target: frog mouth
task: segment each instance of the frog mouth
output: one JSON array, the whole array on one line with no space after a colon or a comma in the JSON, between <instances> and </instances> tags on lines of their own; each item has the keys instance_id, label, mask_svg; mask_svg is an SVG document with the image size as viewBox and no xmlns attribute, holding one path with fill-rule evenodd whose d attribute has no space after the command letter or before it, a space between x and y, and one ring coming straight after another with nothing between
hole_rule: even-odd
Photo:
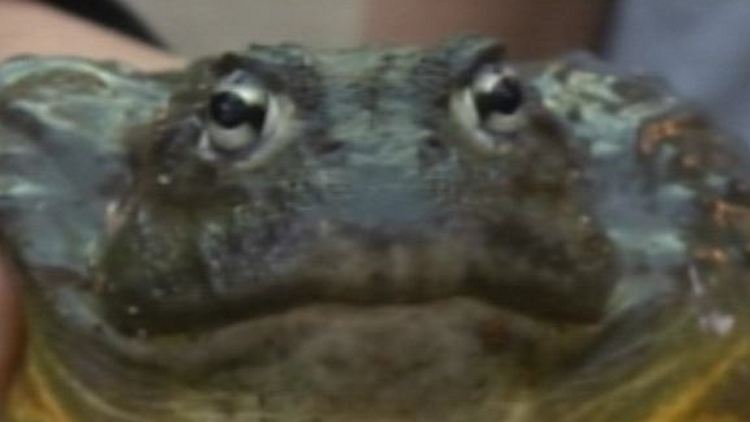
<instances>
[{"instance_id":1,"label":"frog mouth","mask_svg":"<svg viewBox=\"0 0 750 422\"><path fill-rule=\"evenodd\" d=\"M497 375L486 368L496 368L500 359L511 359L515 368L527 359L531 350L553 350L558 360L569 352L560 352L561 343L583 347L600 322L616 275L607 240L595 231L553 232L510 221L490 232L484 224L428 235L422 233L335 230L327 234L287 236L290 244L279 244L264 253L268 261L274 262L254 280L213 285L212 297L201 297L200 306L141 301L122 315L100 315L98 309L112 310L114 302L96 304L75 323L53 326L54 332L69 332L63 351L74 351L82 336L102 349L97 355L116 368L122 362L137 362L145 378L159 377L165 371L181 378L196 379L244 374L241 385L249 391L273 389L291 379L302 382L304 394L335 391L336 397L367 397L389 391L394 380L403 380L405 390L419 393L412 401L419 404L453 384L457 395L473 393L473 386ZM247 259L231 259L231 254L221 253L228 259L215 267L229 275L245 272L232 266L247 263ZM85 371L90 362L73 356L69 360ZM449 372L458 365L464 365L473 375L467 378L467 371ZM421 382L438 374L441 381ZM213 282L222 281L221 273L214 273ZM585 340L569 342L570 335Z\"/></svg>"},{"instance_id":2,"label":"frog mouth","mask_svg":"<svg viewBox=\"0 0 750 422\"><path fill-rule=\"evenodd\" d=\"M509 222L489 232L485 226L463 227L425 236L423 230L413 232L401 231L392 235L381 230L373 231L339 229L300 237L308 240L291 239L288 244L278 244L266 251L260 262L222 252L215 255L224 257L208 275L210 294L197 305L139 297L124 301L118 298L119 303L137 303L137 309L127 308L111 318L120 329L131 332L142 330L153 334L216 328L240 321L278 314L309 305L351 305L361 307L426 304L457 297L471 298L501 308L510 309L535 318L563 323L589 323L598 321L604 313L609 293L616 278L607 240L594 231L578 233L577 237L567 233L538 233L528 227ZM242 278L246 274L252 274L253 279Z\"/></svg>"},{"instance_id":3,"label":"frog mouth","mask_svg":"<svg viewBox=\"0 0 750 422\"><path fill-rule=\"evenodd\" d=\"M469 297L546 319L571 322L593 322L601 317L609 286L610 271L604 271L608 262L578 261L581 257L559 245L537 245L535 253L528 253L519 245L513 248L492 246L485 239L478 248L476 236L469 239L443 235L397 242L380 241L369 238L367 243L351 237L340 237L325 243L317 242L313 250L303 254L304 258L292 257L281 264L285 269L281 276L242 295L259 313L309 303L338 303L368 306L429 303L453 297Z\"/></svg>"}]
</instances>

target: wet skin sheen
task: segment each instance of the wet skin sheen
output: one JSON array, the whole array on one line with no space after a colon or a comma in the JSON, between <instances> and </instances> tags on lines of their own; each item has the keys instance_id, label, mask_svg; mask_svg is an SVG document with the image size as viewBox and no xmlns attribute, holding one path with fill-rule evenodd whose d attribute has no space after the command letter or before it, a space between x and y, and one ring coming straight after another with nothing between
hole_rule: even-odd
<instances>
[{"instance_id":1,"label":"wet skin sheen","mask_svg":"<svg viewBox=\"0 0 750 422\"><path fill-rule=\"evenodd\" d=\"M313 51L294 46L260 46L196 62L180 73L142 74L122 65L69 58L19 58L0 65L0 227L26 277L24 291L30 337L25 363L7 409L11 422L256 421L685 421L750 419L750 406L742 397L748 386L750 299L750 188L744 151L653 80L616 72L587 57L573 56L538 64L509 63L495 40L459 37L424 51L410 48Z\"/></svg>"}]
</instances>

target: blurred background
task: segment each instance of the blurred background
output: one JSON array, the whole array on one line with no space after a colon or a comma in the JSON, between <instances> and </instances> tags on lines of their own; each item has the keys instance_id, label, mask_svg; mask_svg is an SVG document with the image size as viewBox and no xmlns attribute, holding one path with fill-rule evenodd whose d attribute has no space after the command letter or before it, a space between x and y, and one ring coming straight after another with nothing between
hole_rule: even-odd
<instances>
[{"instance_id":1,"label":"blurred background","mask_svg":"<svg viewBox=\"0 0 750 422\"><path fill-rule=\"evenodd\" d=\"M339 47L358 44L361 40L364 17L365 2L360 0L222 0L217 2L186 0L124 0L123 2L144 19L157 35L176 52L191 57L216 53L217 48L237 49L246 45L251 41L261 43L276 43L286 41L293 41L321 47Z\"/></svg>"},{"instance_id":2,"label":"blurred background","mask_svg":"<svg viewBox=\"0 0 750 422\"><path fill-rule=\"evenodd\" d=\"M272 43L290 41L318 47L347 47L376 43L433 43L451 34L468 32L489 34L512 40L513 50L520 57L541 56L572 48L587 46L607 2L598 0L543 0L537 5L525 0L280 0L223 0L219 3L196 0L123 0L125 4L142 17L168 45L183 55L194 56L215 53L218 46L240 48L249 42ZM519 19L519 16L536 16L536 19ZM550 18L559 23L550 25ZM574 21L575 25L562 24Z\"/></svg>"},{"instance_id":3,"label":"blurred background","mask_svg":"<svg viewBox=\"0 0 750 422\"><path fill-rule=\"evenodd\" d=\"M512 59L545 59L572 50L588 49L623 68L659 76L681 95L710 113L716 122L731 133L750 140L750 62L750 0L343 0L140 0L0 0L0 60L10 51L77 54L122 58L150 68L174 67L175 61L160 61L158 55L139 55L132 45L114 47L95 41L106 37L92 30L71 36L75 29L60 23L63 19L36 20L17 7L6 10L8 5L34 4L86 18L135 35L183 58L192 58L243 47L250 43L294 42L316 47L351 47L366 44L430 44L456 33L483 33L506 40ZM37 42L45 35L44 43Z\"/></svg>"},{"instance_id":4,"label":"blurred background","mask_svg":"<svg viewBox=\"0 0 750 422\"><path fill-rule=\"evenodd\" d=\"M219 3L196 0L124 0L125 4L142 17L161 39L178 53L191 57L214 53L225 48L240 48L249 42L270 43L290 41L321 47L347 47L370 43L432 43L454 33L470 32L494 35L508 41L511 56L518 58L545 58L574 49L591 50L624 68L660 76L680 94L709 112L723 129L750 141L750 23L750 0L535 0L312 0L223 0Z\"/></svg>"}]
</instances>

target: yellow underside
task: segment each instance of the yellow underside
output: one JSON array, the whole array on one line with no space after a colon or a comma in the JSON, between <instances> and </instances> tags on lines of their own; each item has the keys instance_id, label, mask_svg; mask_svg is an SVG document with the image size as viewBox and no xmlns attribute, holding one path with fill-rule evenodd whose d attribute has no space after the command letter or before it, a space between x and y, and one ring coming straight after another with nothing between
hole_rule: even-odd
<instances>
[{"instance_id":1,"label":"yellow underside","mask_svg":"<svg viewBox=\"0 0 750 422\"><path fill-rule=\"evenodd\" d=\"M647 422L679 422L683 421L708 422L740 422L739 418L729 415L722 415L708 414L700 412L702 399L711 393L741 361L746 361L750 352L750 341L744 340L734 345L724 358L713 364L703 376L684 387L673 398L656 409L647 420ZM747 398L750 399L750 391Z\"/></svg>"},{"instance_id":2,"label":"yellow underside","mask_svg":"<svg viewBox=\"0 0 750 422\"><path fill-rule=\"evenodd\" d=\"M731 348L724 358L714 363L704 375L690 383L679 388L678 392L651 413L644 422L741 422L737 417L730 415L707 414L700 411L703 399L713 391L737 365L750 357L750 341L740 341ZM29 361L11 392L8 410L9 422L90 422L88 421L78 421L66 413L58 398L52 393L53 389L38 367Z\"/></svg>"},{"instance_id":3,"label":"yellow underside","mask_svg":"<svg viewBox=\"0 0 750 422\"><path fill-rule=\"evenodd\" d=\"M9 422L86 422L84 421L75 421L65 412L57 399L51 392L52 390L36 365L28 363L25 367L23 372L11 391L8 410Z\"/></svg>"}]
</instances>

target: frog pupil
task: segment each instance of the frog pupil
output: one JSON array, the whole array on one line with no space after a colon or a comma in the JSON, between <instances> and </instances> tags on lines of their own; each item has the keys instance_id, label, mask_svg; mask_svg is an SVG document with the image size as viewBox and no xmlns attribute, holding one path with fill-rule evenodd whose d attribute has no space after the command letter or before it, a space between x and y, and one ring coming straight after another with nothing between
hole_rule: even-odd
<instances>
[{"instance_id":1,"label":"frog pupil","mask_svg":"<svg viewBox=\"0 0 750 422\"><path fill-rule=\"evenodd\" d=\"M230 129L235 128L243 124L248 123L252 125L254 129L260 132L263 126L266 115L266 110L264 106L260 105L246 103L239 95L229 92L223 92L215 94L211 99L209 106L209 113L211 118L222 127L226 129Z\"/></svg>"},{"instance_id":2,"label":"frog pupil","mask_svg":"<svg viewBox=\"0 0 750 422\"><path fill-rule=\"evenodd\" d=\"M523 93L520 83L514 78L505 77L499 80L489 92L477 92L474 98L475 106L482 120L486 120L492 113L499 113L507 115L515 113L521 106L523 102Z\"/></svg>"}]
</instances>

